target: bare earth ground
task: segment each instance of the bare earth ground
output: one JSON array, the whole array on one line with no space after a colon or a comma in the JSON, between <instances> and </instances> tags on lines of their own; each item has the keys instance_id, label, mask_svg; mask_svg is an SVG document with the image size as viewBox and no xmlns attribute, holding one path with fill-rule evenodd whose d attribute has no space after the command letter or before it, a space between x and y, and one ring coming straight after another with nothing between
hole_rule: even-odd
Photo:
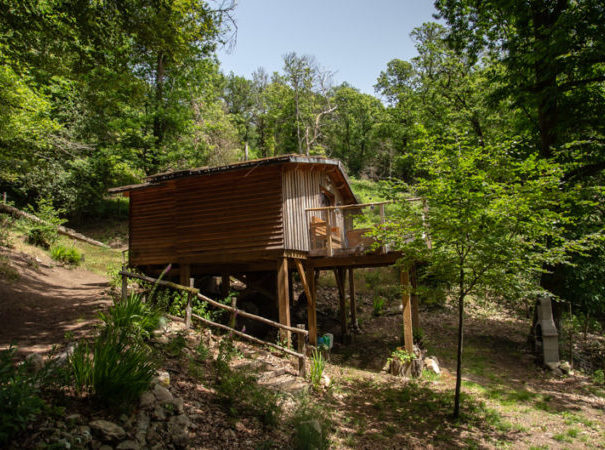
<instances>
[{"instance_id":1,"label":"bare earth ground","mask_svg":"<svg viewBox=\"0 0 605 450\"><path fill-rule=\"evenodd\" d=\"M88 334L97 322L96 313L111 304L111 298L107 294L108 284L106 278L80 268L70 269L59 266L44 254L33 256L14 250L0 249L0 256L8 257L11 268L17 271L19 278L12 280L0 279L0 349L7 349L11 343L17 345L20 352L27 353L37 352L42 353L48 352L53 345L63 344L65 335L71 333L77 338Z\"/></svg>"}]
</instances>

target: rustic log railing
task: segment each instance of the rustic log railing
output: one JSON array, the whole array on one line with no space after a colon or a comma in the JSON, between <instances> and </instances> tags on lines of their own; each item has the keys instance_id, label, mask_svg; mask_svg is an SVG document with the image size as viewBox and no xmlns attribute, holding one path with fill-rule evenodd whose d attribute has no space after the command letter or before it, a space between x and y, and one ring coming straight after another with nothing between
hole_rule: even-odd
<instances>
[{"instance_id":1,"label":"rustic log railing","mask_svg":"<svg viewBox=\"0 0 605 450\"><path fill-rule=\"evenodd\" d=\"M200 293L199 289L182 285L168 281L156 279L145 275L129 272L124 269L119 272L122 278L121 298L125 299L128 293L128 278L135 279L186 292L188 293L188 297L184 319L170 316L184 321L187 328L191 327L192 319L195 319L203 324L225 330L238 336L261 345L266 345L298 358L298 367L300 376L305 376L306 370L306 341L309 333L304 327L304 325L295 327L288 326L257 315L252 314L237 308L220 303ZM227 325L221 324L202 317L192 312L192 297L196 297L205 302L215 307L231 312L233 316L239 316L248 318L274 327L280 329L298 334L298 352L271 342L265 341L245 333Z\"/></svg>"}]
</instances>

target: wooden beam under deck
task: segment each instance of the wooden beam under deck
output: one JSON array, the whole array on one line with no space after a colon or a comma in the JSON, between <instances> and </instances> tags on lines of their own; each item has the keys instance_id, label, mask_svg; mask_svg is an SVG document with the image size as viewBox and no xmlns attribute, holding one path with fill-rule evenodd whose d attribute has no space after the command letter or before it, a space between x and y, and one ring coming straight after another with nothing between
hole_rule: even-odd
<instances>
[{"instance_id":1,"label":"wooden beam under deck","mask_svg":"<svg viewBox=\"0 0 605 450\"><path fill-rule=\"evenodd\" d=\"M384 254L377 254L355 255L348 256L316 257L309 258L306 263L307 266L317 269L329 269L339 267L356 268L369 267L388 266L393 264L403 256L400 252L389 252Z\"/></svg>"}]
</instances>

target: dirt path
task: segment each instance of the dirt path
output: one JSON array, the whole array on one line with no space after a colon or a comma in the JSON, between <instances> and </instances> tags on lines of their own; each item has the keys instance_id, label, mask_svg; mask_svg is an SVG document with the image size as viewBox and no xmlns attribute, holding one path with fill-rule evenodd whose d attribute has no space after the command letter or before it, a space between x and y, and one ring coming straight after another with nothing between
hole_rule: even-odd
<instances>
[{"instance_id":1,"label":"dirt path","mask_svg":"<svg viewBox=\"0 0 605 450\"><path fill-rule=\"evenodd\" d=\"M27 353L37 352L42 353L48 352L53 346L64 343L66 333L71 333L77 338L88 334L97 322L96 313L111 304L111 297L107 294L108 284L106 278L82 269L69 269L54 265L52 261L44 256L33 257L23 253L2 249L0 255L8 260L10 265L19 275L18 279L12 280L0 277L0 349L6 349L12 343L18 346L20 352Z\"/></svg>"}]
</instances>

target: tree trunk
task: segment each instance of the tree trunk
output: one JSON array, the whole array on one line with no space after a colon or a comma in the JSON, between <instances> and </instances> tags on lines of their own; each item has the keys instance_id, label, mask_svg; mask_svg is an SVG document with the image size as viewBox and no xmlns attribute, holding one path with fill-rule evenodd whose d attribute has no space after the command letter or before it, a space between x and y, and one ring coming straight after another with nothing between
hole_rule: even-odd
<instances>
[{"instance_id":1,"label":"tree trunk","mask_svg":"<svg viewBox=\"0 0 605 450\"><path fill-rule=\"evenodd\" d=\"M152 172L156 170L159 163L158 155L160 151L160 147L163 141L164 133L164 124L160 114L163 101L163 89L165 74L164 56L162 52L160 52L157 57L155 87L155 100L153 125L154 147L150 159L150 169Z\"/></svg>"},{"instance_id":2,"label":"tree trunk","mask_svg":"<svg viewBox=\"0 0 605 450\"><path fill-rule=\"evenodd\" d=\"M461 374L462 353L463 345L463 331L464 309L464 300L465 296L463 286L464 288L464 272L461 266L460 273L459 297L458 300L459 303L458 308L459 315L458 334L457 363L456 376L455 398L454 411L453 416L455 420L459 417L460 407Z\"/></svg>"}]
</instances>

